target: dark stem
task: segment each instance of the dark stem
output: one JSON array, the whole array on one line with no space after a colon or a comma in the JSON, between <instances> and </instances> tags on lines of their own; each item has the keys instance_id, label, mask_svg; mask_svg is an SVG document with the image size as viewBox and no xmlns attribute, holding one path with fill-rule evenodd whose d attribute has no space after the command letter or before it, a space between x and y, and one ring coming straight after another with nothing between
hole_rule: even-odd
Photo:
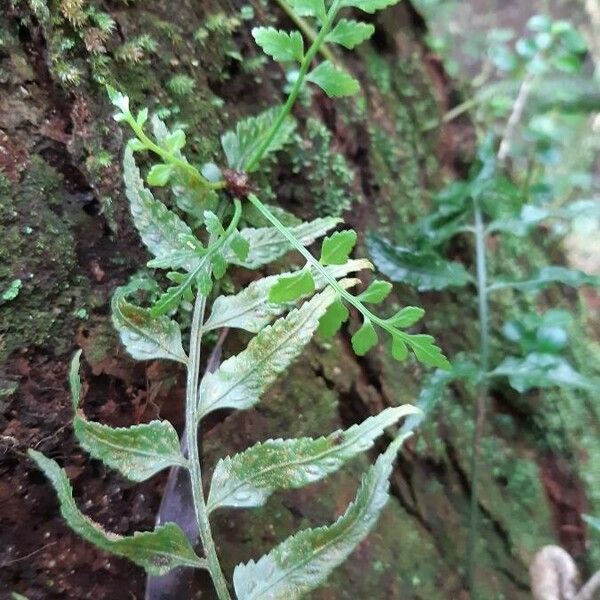
<instances>
[{"instance_id":1,"label":"dark stem","mask_svg":"<svg viewBox=\"0 0 600 600\"><path fill-rule=\"evenodd\" d=\"M476 574L476 552L478 539L477 534L479 513L478 504L478 489L480 448L485 426L488 385L487 375L489 368L489 312L487 278L486 243L486 235L482 212L477 200L474 201L476 255L478 306L478 315L480 330L480 368L475 410L475 420L471 451L471 467L470 472L471 490L467 552L467 582L471 600L477 599L475 578Z\"/></svg>"}]
</instances>

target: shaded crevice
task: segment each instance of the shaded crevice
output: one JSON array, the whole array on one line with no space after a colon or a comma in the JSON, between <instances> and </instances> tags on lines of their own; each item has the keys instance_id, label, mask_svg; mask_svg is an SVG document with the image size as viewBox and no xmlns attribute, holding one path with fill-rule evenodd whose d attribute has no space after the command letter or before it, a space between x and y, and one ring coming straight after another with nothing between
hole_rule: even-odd
<instances>
[{"instance_id":1,"label":"shaded crevice","mask_svg":"<svg viewBox=\"0 0 600 600\"><path fill-rule=\"evenodd\" d=\"M417 515L423 521L423 525L428 531L432 531L430 526L422 512L416 490L413 484L413 479L412 477L413 471L418 465L413 462L406 459L403 454L399 454L397 461L396 471L398 471L402 476L406 484L412 503L412 509L415 515Z\"/></svg>"},{"instance_id":2,"label":"shaded crevice","mask_svg":"<svg viewBox=\"0 0 600 600\"><path fill-rule=\"evenodd\" d=\"M414 489L410 480L405 473L399 472L398 467L396 467L390 482L390 493L399 503L407 514L417 521L421 526L432 538L436 547L441 553L441 550L436 543L433 528L419 511L416 505L412 505L407 501L402 492L402 486L398 480L401 476L415 502L416 500Z\"/></svg>"},{"instance_id":3,"label":"shaded crevice","mask_svg":"<svg viewBox=\"0 0 600 600\"><path fill-rule=\"evenodd\" d=\"M37 20L34 15L30 14L32 25L31 29L22 24L18 25L19 42L35 74L35 82L44 93L48 103L46 114L63 126L57 138L51 138L43 134L33 148L35 154L39 155L51 166L63 176L66 188L71 194L76 195L86 213L96 216L100 211L100 205L93 188L85 175L75 163L69 150L68 143L73 133L74 127L72 116L73 98L71 94L66 94L56 84L52 76L48 63L48 49L43 27Z\"/></svg>"},{"instance_id":4,"label":"shaded crevice","mask_svg":"<svg viewBox=\"0 0 600 600\"><path fill-rule=\"evenodd\" d=\"M551 507L554 528L561 545L570 554L576 559L586 554L586 529L582 517L586 503L585 492L580 479L573 471L565 458L553 453L549 453L538 461L541 474L541 478L548 501Z\"/></svg>"},{"instance_id":5,"label":"shaded crevice","mask_svg":"<svg viewBox=\"0 0 600 600\"><path fill-rule=\"evenodd\" d=\"M412 484L411 473L411 465L399 454L393 476L390 483L390 492L398 501L407 514L414 518L428 534L432 534L433 530L418 508L418 501L416 492ZM348 392L344 392L337 389L336 384L327 377L322 368L317 368L316 373L324 382L328 388L336 393L339 399L339 413L344 429L360 423L373 414L362 399L355 386ZM359 357L355 357L355 362L360 368L360 373L364 378L366 382L376 393L380 397L382 405L391 406L382 390L382 385L373 365L366 359ZM392 440L386 436L385 442L377 441L371 453L375 456L385 449L385 445ZM403 486L408 492L410 500L403 491ZM399 478L404 482L404 486L400 483Z\"/></svg>"},{"instance_id":6,"label":"shaded crevice","mask_svg":"<svg viewBox=\"0 0 600 600\"><path fill-rule=\"evenodd\" d=\"M351 391L341 391L335 381L331 380L327 375L321 365L315 367L315 375L321 378L328 390L334 392L339 399L338 406L338 411L342 427L346 429L354 425L359 424L365 419L372 415L371 414L354 387Z\"/></svg>"},{"instance_id":7,"label":"shaded crevice","mask_svg":"<svg viewBox=\"0 0 600 600\"><path fill-rule=\"evenodd\" d=\"M524 592L530 592L530 587L529 582L524 582L518 579L507 569L503 567L497 566L496 567L497 572L502 574L509 581L515 586Z\"/></svg>"},{"instance_id":8,"label":"shaded crevice","mask_svg":"<svg viewBox=\"0 0 600 600\"><path fill-rule=\"evenodd\" d=\"M462 488L466 497L469 498L471 494L471 484L467 475L462 468L455 449L453 445L444 437L444 442L450 463L457 475ZM507 555L512 556L511 546L508 533L497 519L492 515L488 509L479 502L478 504L480 513L491 523L493 529L498 536L502 544Z\"/></svg>"},{"instance_id":9,"label":"shaded crevice","mask_svg":"<svg viewBox=\"0 0 600 600\"><path fill-rule=\"evenodd\" d=\"M479 502L478 509L481 516L490 523L493 530L502 545L506 556L513 557L513 554L508 532L506 531L501 522L496 519L488 509ZM444 442L450 463L457 475L465 496L469 498L471 494L471 485L466 474L461 467L456 451L452 445L444 437ZM492 559L496 570L504 575L517 587L524 590L529 590L529 583L517 579L507 568L499 566L502 564L496 555L488 545L486 548Z\"/></svg>"}]
</instances>

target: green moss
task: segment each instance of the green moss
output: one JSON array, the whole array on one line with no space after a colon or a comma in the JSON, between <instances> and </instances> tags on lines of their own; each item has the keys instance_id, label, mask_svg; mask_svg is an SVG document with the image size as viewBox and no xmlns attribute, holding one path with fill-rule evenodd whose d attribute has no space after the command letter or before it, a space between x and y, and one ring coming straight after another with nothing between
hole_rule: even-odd
<instances>
[{"instance_id":1,"label":"green moss","mask_svg":"<svg viewBox=\"0 0 600 600\"><path fill-rule=\"evenodd\" d=\"M312 203L317 214L322 215L339 216L351 207L356 198L353 188L355 177L343 154L335 150L332 144L332 133L323 123L313 118L309 118L306 125L306 130L302 138L297 137L291 153L292 167L293 174L301 174L308 184L302 194Z\"/></svg>"},{"instance_id":2,"label":"green moss","mask_svg":"<svg viewBox=\"0 0 600 600\"><path fill-rule=\"evenodd\" d=\"M478 555L479 572L490 574L503 564L515 579L527 584L527 567L535 552L543 545L553 541L552 521L549 504L542 486L534 454L527 451L519 440L523 434L519 434L506 439L496 435L488 435L482 443L480 477L480 503L484 510L481 521ZM420 455L430 455L443 473L444 489L448 497L451 509L442 514L454 514L457 519L456 529L451 529L447 523L437 531L442 547L453 548L452 536L466 536L469 511L469 494L463 493L461 480L470 473L470 452L473 429L471 407L450 399L439 404L435 420L430 420L423 430L423 440L419 447ZM494 598L505 587L487 578L480 583ZM415 484L416 493L420 496L427 493L427 483L419 480ZM460 553L466 546L466 539L457 545ZM459 555L454 558L460 566L463 559ZM428 504L432 501L427 498L423 501Z\"/></svg>"},{"instance_id":3,"label":"green moss","mask_svg":"<svg viewBox=\"0 0 600 600\"><path fill-rule=\"evenodd\" d=\"M167 86L170 91L176 96L185 96L192 93L196 84L195 80L188 76L184 74L176 74L170 78L167 82Z\"/></svg>"},{"instance_id":4,"label":"green moss","mask_svg":"<svg viewBox=\"0 0 600 600\"><path fill-rule=\"evenodd\" d=\"M406 242L406 226L425 214L429 207L428 191L425 184L429 180L435 181L437 166L432 139L423 132L423 125L435 115L435 103L428 80L417 57L411 55L392 64L372 50L362 52L367 66L367 71L372 79L372 108L368 126L370 171L373 178L374 192L381 201L377 203L378 219L387 235L398 242Z\"/></svg>"},{"instance_id":5,"label":"green moss","mask_svg":"<svg viewBox=\"0 0 600 600\"><path fill-rule=\"evenodd\" d=\"M208 15L203 23L196 31L194 35L195 40L204 44L208 44L222 38L228 46L232 44L232 34L241 26L242 20L236 15L229 15L224 12L220 11Z\"/></svg>"},{"instance_id":6,"label":"green moss","mask_svg":"<svg viewBox=\"0 0 600 600\"><path fill-rule=\"evenodd\" d=\"M13 350L33 345L48 345L57 353L64 351L72 337L64 333L73 330L73 323L70 317L74 297L79 293L74 286L72 276L76 262L74 236L65 198L62 194L62 181L58 173L39 158L33 157L21 184L12 188L5 178L0 178L0 227L3 233L3 242L0 248L0 289L4 289L10 281L18 278L23 282L18 298L0 305L0 359L6 358Z\"/></svg>"}]
</instances>

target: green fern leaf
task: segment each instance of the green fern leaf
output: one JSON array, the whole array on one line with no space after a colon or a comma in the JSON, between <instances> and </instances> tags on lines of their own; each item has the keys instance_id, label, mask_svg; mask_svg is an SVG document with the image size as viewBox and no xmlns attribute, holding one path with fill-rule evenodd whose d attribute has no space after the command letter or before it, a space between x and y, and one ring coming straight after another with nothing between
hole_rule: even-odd
<instances>
[{"instance_id":1,"label":"green fern leaf","mask_svg":"<svg viewBox=\"0 0 600 600\"><path fill-rule=\"evenodd\" d=\"M238 600L293 600L300 599L323 582L336 567L340 565L371 531L388 499L389 479L397 452L406 437L402 436L392 442L385 453L381 455L365 476L355 499L342 516L333 525L304 530L289 538L256 562L252 561L237 566L234 571L234 585Z\"/></svg>"},{"instance_id":2,"label":"green fern leaf","mask_svg":"<svg viewBox=\"0 0 600 600\"><path fill-rule=\"evenodd\" d=\"M196 284L203 295L209 295L212 284L210 277L206 272L209 261L209 257L205 256L193 271L187 273L178 285L170 287L163 293L150 310L151 317L159 317L177 308L182 300L186 299L190 300L189 295L191 295L192 286Z\"/></svg>"},{"instance_id":3,"label":"green fern leaf","mask_svg":"<svg viewBox=\"0 0 600 600\"><path fill-rule=\"evenodd\" d=\"M420 334L418 335L410 335L406 341L411 346L416 357L422 363L439 368L449 370L451 366L448 360L443 354L441 349L436 345L433 337L428 335Z\"/></svg>"},{"instance_id":4,"label":"green fern leaf","mask_svg":"<svg viewBox=\"0 0 600 600\"><path fill-rule=\"evenodd\" d=\"M307 438L284 440L271 440L260 443L239 454L219 461L213 474L208 502L209 511L228 506L237 508L262 506L274 491L282 489L296 489L317 481L338 470L349 460L372 447L374 440L382 434L385 428L389 427L405 416L420 412L414 406L407 405L399 407L389 408L344 431L340 430L328 436L315 439Z\"/></svg>"},{"instance_id":5,"label":"green fern leaf","mask_svg":"<svg viewBox=\"0 0 600 600\"><path fill-rule=\"evenodd\" d=\"M94 458L101 461L109 467L118 471L129 480L139 482L146 480L162 470L175 466L186 466L187 464L181 452L177 433L169 422L156 420L148 423L122 428L113 428L103 424L88 421L78 415L74 420L74 432L81 446Z\"/></svg>"},{"instance_id":6,"label":"green fern leaf","mask_svg":"<svg viewBox=\"0 0 600 600\"><path fill-rule=\"evenodd\" d=\"M78 350L74 355L71 361L69 371L69 384L73 411L76 413L79 409L81 401L81 391L82 389L80 377L80 362L82 350Z\"/></svg>"},{"instance_id":7,"label":"green fern leaf","mask_svg":"<svg viewBox=\"0 0 600 600\"><path fill-rule=\"evenodd\" d=\"M146 178L147 184L158 187L165 187L174 173L174 167L169 164L157 164L152 166Z\"/></svg>"},{"instance_id":8,"label":"green fern leaf","mask_svg":"<svg viewBox=\"0 0 600 600\"><path fill-rule=\"evenodd\" d=\"M249 162L269 132L281 109L280 105L265 111L259 115L241 120L237 123L235 131L227 131L221 138L221 142L226 158L228 166L232 169L245 171ZM264 154L263 159L268 155L281 150L290 139L296 128L296 121L291 117L287 117L272 140Z\"/></svg>"},{"instance_id":9,"label":"green fern leaf","mask_svg":"<svg viewBox=\"0 0 600 600\"><path fill-rule=\"evenodd\" d=\"M425 313L424 308L408 306L402 309L387 321L391 325L398 328L406 328L411 326L421 320Z\"/></svg>"},{"instance_id":10,"label":"green fern leaf","mask_svg":"<svg viewBox=\"0 0 600 600\"><path fill-rule=\"evenodd\" d=\"M349 312L339 296L328 308L324 315L320 319L318 331L326 340L332 337L339 331L343 324L349 317Z\"/></svg>"},{"instance_id":11,"label":"green fern leaf","mask_svg":"<svg viewBox=\"0 0 600 600\"><path fill-rule=\"evenodd\" d=\"M132 149L127 146L123 160L125 188L134 222L145 245L156 258L149 263L151 267L172 269L176 270L181 268L190 271L196 268L205 250L199 240L194 236L192 231L176 214L166 208L164 204L154 198L150 191L145 188L135 161Z\"/></svg>"},{"instance_id":12,"label":"green fern leaf","mask_svg":"<svg viewBox=\"0 0 600 600\"><path fill-rule=\"evenodd\" d=\"M142 567L151 575L162 575L177 567L206 568L206 561L196 555L183 531L172 522L156 528L153 532L137 532L131 536L123 536L106 532L96 523L81 513L75 504L70 483L66 473L56 462L33 450L29 450L29 455L48 478L57 492L61 514L71 529L84 539L104 550L119 556L125 557Z\"/></svg>"},{"instance_id":13,"label":"green fern leaf","mask_svg":"<svg viewBox=\"0 0 600 600\"><path fill-rule=\"evenodd\" d=\"M520 281L510 281L498 280L490 286L490 290L493 291L504 289L515 289L524 292L539 292L554 284L560 284L572 287L579 287L584 285L588 285L600 288L600 276L590 275L580 271L560 266L550 265L540 269L531 279Z\"/></svg>"},{"instance_id":14,"label":"green fern leaf","mask_svg":"<svg viewBox=\"0 0 600 600\"><path fill-rule=\"evenodd\" d=\"M402 361L406 360L408 356L408 348L406 344L403 339L396 335L392 335L392 346L391 350L392 352L392 356L395 360Z\"/></svg>"},{"instance_id":15,"label":"green fern leaf","mask_svg":"<svg viewBox=\"0 0 600 600\"><path fill-rule=\"evenodd\" d=\"M286 305L269 302L268 295L272 285L283 275L276 275L266 277L251 283L235 295L217 297L213 304L210 316L205 323L203 329L205 331L227 327L241 329L254 333L258 333L274 319L282 314L292 307L293 303ZM364 259L349 260L345 265L339 265L327 267L327 273L336 279L344 277L351 273L371 268L370 262ZM328 284L319 272L312 270L316 288L320 290Z\"/></svg>"},{"instance_id":16,"label":"green fern leaf","mask_svg":"<svg viewBox=\"0 0 600 600\"><path fill-rule=\"evenodd\" d=\"M511 386L520 393L524 393L534 388L550 388L555 387L571 389L586 389L590 391L597 391L599 386L585 376L576 371L565 358L553 354L538 352L533 352L524 357L508 357L490 373L494 377L507 377Z\"/></svg>"},{"instance_id":17,"label":"green fern leaf","mask_svg":"<svg viewBox=\"0 0 600 600\"><path fill-rule=\"evenodd\" d=\"M360 89L360 84L356 79L346 72L333 65L330 61L324 61L308 74L306 79L316 84L330 97L342 97L355 95Z\"/></svg>"},{"instance_id":18,"label":"green fern leaf","mask_svg":"<svg viewBox=\"0 0 600 600\"><path fill-rule=\"evenodd\" d=\"M302 351L317 329L320 317L335 298L335 292L328 288L288 314L285 318L281 318L254 337L243 352L226 360L216 372L205 375L200 386L200 396L199 417L203 417L216 410L225 408L246 409L257 403L263 393ZM342 281L342 285L349 285L348 281Z\"/></svg>"},{"instance_id":19,"label":"green fern leaf","mask_svg":"<svg viewBox=\"0 0 600 600\"><path fill-rule=\"evenodd\" d=\"M248 241L241 236L238 231L231 239L229 246L231 250L235 255L237 259L243 262L247 260L250 251L250 247Z\"/></svg>"},{"instance_id":20,"label":"green fern leaf","mask_svg":"<svg viewBox=\"0 0 600 600\"><path fill-rule=\"evenodd\" d=\"M364 303L379 304L384 301L391 292L393 286L388 282L377 280L370 284L368 288L358 296L359 300Z\"/></svg>"},{"instance_id":21,"label":"green fern leaf","mask_svg":"<svg viewBox=\"0 0 600 600\"><path fill-rule=\"evenodd\" d=\"M365 319L364 323L354 335L353 335L351 340L354 351L358 356L363 356L378 343L378 338L377 334L370 320Z\"/></svg>"},{"instance_id":22,"label":"green fern leaf","mask_svg":"<svg viewBox=\"0 0 600 600\"><path fill-rule=\"evenodd\" d=\"M249 269L256 269L279 258L291 250L289 243L279 231L271 226L263 228L245 228L240 231L240 236L248 242L249 250L248 255L245 260L241 260L230 248L225 251L225 257L229 263ZM339 219L331 217L327 217L289 227L290 232L306 247L338 225Z\"/></svg>"},{"instance_id":23,"label":"green fern leaf","mask_svg":"<svg viewBox=\"0 0 600 600\"><path fill-rule=\"evenodd\" d=\"M332 235L325 238L322 245L320 262L324 265L338 265L343 264L348 261L349 256L357 242L357 235L355 231L351 230L346 230L339 232L334 232Z\"/></svg>"},{"instance_id":24,"label":"green fern leaf","mask_svg":"<svg viewBox=\"0 0 600 600\"><path fill-rule=\"evenodd\" d=\"M352 20L340 19L332 31L327 36L325 41L336 43L343 46L348 49L352 49L370 38L373 34L375 30L373 25Z\"/></svg>"},{"instance_id":25,"label":"green fern leaf","mask_svg":"<svg viewBox=\"0 0 600 600\"><path fill-rule=\"evenodd\" d=\"M453 287L463 287L473 282L473 278L461 263L446 260L433 251L422 251L396 246L387 240L372 233L367 240L367 246L370 256L380 272L387 276L392 281L404 283L415 287L420 291L441 290Z\"/></svg>"},{"instance_id":26,"label":"green fern leaf","mask_svg":"<svg viewBox=\"0 0 600 600\"><path fill-rule=\"evenodd\" d=\"M303 17L308 16L317 18L321 20L325 20L326 12L324 0L288 0L292 9L298 16Z\"/></svg>"},{"instance_id":27,"label":"green fern leaf","mask_svg":"<svg viewBox=\"0 0 600 600\"><path fill-rule=\"evenodd\" d=\"M289 62L296 61L301 62L304 56L304 44L302 36L300 32L296 31L290 33L270 27L256 27L252 30L252 34L256 42L264 52L278 62Z\"/></svg>"},{"instance_id":28,"label":"green fern leaf","mask_svg":"<svg viewBox=\"0 0 600 600\"><path fill-rule=\"evenodd\" d=\"M178 208L193 217L195 226L203 223L205 210L215 210L218 203L218 197L217 193L193 178L187 170L176 167L170 182L170 187ZM180 151L181 135L185 144L185 135L183 131L178 130L171 132L162 120L154 114L151 119L152 130L158 144L162 147L166 148L173 144L173 140L180 139L170 150L176 158L184 162L188 162Z\"/></svg>"},{"instance_id":29,"label":"green fern leaf","mask_svg":"<svg viewBox=\"0 0 600 600\"><path fill-rule=\"evenodd\" d=\"M125 300L125 292L123 288L118 288L113 296L112 303L112 317L113 323L120 335L121 340L131 356L139 360L147 360L163 358L187 364L187 357L182 347L181 332L178 324L167 317L153 317L150 311L131 304Z\"/></svg>"},{"instance_id":30,"label":"green fern leaf","mask_svg":"<svg viewBox=\"0 0 600 600\"><path fill-rule=\"evenodd\" d=\"M81 446L94 458L100 460L132 481L144 481L159 471L172 466L186 466L186 461L180 450L179 439L173 426L168 421L156 421L127 428L114 428L98 423L87 421L80 407L81 401L81 384L79 374L81 351L77 351L71 362L69 376L72 404L74 412L74 432Z\"/></svg>"},{"instance_id":31,"label":"green fern leaf","mask_svg":"<svg viewBox=\"0 0 600 600\"><path fill-rule=\"evenodd\" d=\"M305 295L312 294L315 290L315 281L309 269L303 269L300 272L279 277L275 283L269 291L269 302L276 304L285 304L296 300Z\"/></svg>"},{"instance_id":32,"label":"green fern leaf","mask_svg":"<svg viewBox=\"0 0 600 600\"><path fill-rule=\"evenodd\" d=\"M368 13L372 13L396 4L401 0L342 0L340 7L353 7Z\"/></svg>"}]
</instances>

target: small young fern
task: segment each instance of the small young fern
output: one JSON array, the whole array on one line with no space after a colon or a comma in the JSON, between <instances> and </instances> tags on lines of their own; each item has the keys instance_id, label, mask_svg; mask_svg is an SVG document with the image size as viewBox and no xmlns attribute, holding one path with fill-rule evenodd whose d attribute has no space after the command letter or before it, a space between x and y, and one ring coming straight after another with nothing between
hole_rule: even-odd
<instances>
[{"instance_id":1,"label":"small young fern","mask_svg":"<svg viewBox=\"0 0 600 600\"><path fill-rule=\"evenodd\" d=\"M115 118L128 124L136 137L128 143L123 161L126 192L135 226L153 258L147 266L163 270L174 284L150 307L137 306L129 297L137 288L133 284L117 290L112 301L113 321L129 354L138 360L165 359L185 364L187 373L185 422L187 457L182 453L177 433L168 422L156 421L127 428L114 428L87 420L82 410L78 352L73 360L70 377L75 435L86 452L133 481L144 481L166 467L178 466L189 471L194 508L204 556L197 556L180 527L170 522L152 531L122 537L107 533L77 510L65 471L54 461L32 450L30 454L57 490L64 520L81 536L105 550L127 557L156 576L181 565L208 569L220 600L230 599L230 587L221 568L210 526L210 516L216 509L260 507L273 492L294 489L319 480L336 471L404 417L419 411L411 406L389 408L357 425L318 439L268 440L217 463L207 498L202 488L202 467L196 435L198 423L214 410L251 408L318 332L332 336L349 317L348 304L363 316L363 324L351 339L356 352L362 356L378 342L374 324L391 334L395 359L404 360L410 347L420 362L444 368L449 364L431 337L402 331L422 318L423 309L408 306L387 320L376 315L365 305L382 303L391 290L391 284L376 280L361 294L348 291L361 282L351 275L372 265L367 261L349 258L358 238L354 230L336 231L323 240L319 260L305 248L335 228L340 220L327 217L304 223L261 201L248 178L266 156L287 144L295 125L290 113L305 81L317 84L331 97L356 93L359 82L328 60L310 68L327 41L351 48L373 34L371 25L336 18L343 7L354 7L370 13L396 2L391 0L294 0L288 4L298 17L315 19L319 30L305 54L302 34L258 27L252 32L261 48L278 60L299 62L301 71L284 105L243 121L221 137L228 168L207 164L199 170L182 155L186 140L183 130L169 131L159 119L152 119L153 137L145 132L148 110L132 115L127 97L110 89L111 100L119 110ZM388 498L388 482L396 454L407 436L408 423L365 475L355 500L333 525L301 531L258 560L235 567L233 585L238 600L299 598L322 583L370 532ZM233 295L215 296L215 282L223 277L230 265L255 270L280 258L291 249L300 253L307 263L299 272L261 278ZM215 372L200 375L200 356L205 332L234 327L255 334L244 350L223 362ZM135 161L135 152L148 151L162 160L148 171L145 182L156 187L170 186L178 212L167 207L148 190ZM193 304L189 349L184 351L177 315L187 304ZM269 226L250 227L252 207Z\"/></svg>"},{"instance_id":2,"label":"small young fern","mask_svg":"<svg viewBox=\"0 0 600 600\"><path fill-rule=\"evenodd\" d=\"M299 62L300 69L295 83L278 115L270 127L263 127L270 122L267 118L256 118L223 136L222 141L229 168L236 171L235 184L228 180L210 181L178 154L185 141L184 132L175 132L160 145L150 140L143 130L148 111L141 111L136 118L130 113L128 98L112 91L112 100L121 111L116 118L129 124L138 138L131 148L152 151L164 160L164 164L153 166L147 181L154 185L166 185L177 170L183 170L207 190L229 189L244 196L257 210L307 261L307 266L302 272L285 278L280 285L273 288L270 298L273 302L294 300L314 288L313 276L308 266L327 277L323 267L329 259L322 253L320 261L311 255L305 246L247 186L247 174L254 172L265 155L279 149L292 128L290 114L304 83L308 81L317 85L331 97L354 95L359 89L358 81L328 60L309 70L319 50L329 42L352 48L372 35L374 28L366 23L342 19L332 26L342 7L354 7L370 13L395 3L391 0L334 0L327 11L322 0L303 0L289 3L299 16L314 18L320 26L318 35L306 52L301 32L287 32L270 27L253 28L253 36L266 54L281 62ZM324 317L322 331L334 334L349 316L344 302L355 308L363 318L363 325L353 336L353 347L358 355L364 355L377 344L378 338L374 325L386 331L392 337L392 356L398 360L406 359L410 347L418 360L431 366L447 369L450 365L430 335L410 334L402 330L413 325L423 317L423 311L410 307L387 319L381 318L364 305L379 302L385 300L385 294L378 295L373 303L372 294L356 296L340 287L329 277L328 282L337 292L336 301ZM333 260L345 262L353 249L356 239L354 232L336 232L325 244L338 246ZM239 181L246 181L246 186L239 190Z\"/></svg>"}]
</instances>

